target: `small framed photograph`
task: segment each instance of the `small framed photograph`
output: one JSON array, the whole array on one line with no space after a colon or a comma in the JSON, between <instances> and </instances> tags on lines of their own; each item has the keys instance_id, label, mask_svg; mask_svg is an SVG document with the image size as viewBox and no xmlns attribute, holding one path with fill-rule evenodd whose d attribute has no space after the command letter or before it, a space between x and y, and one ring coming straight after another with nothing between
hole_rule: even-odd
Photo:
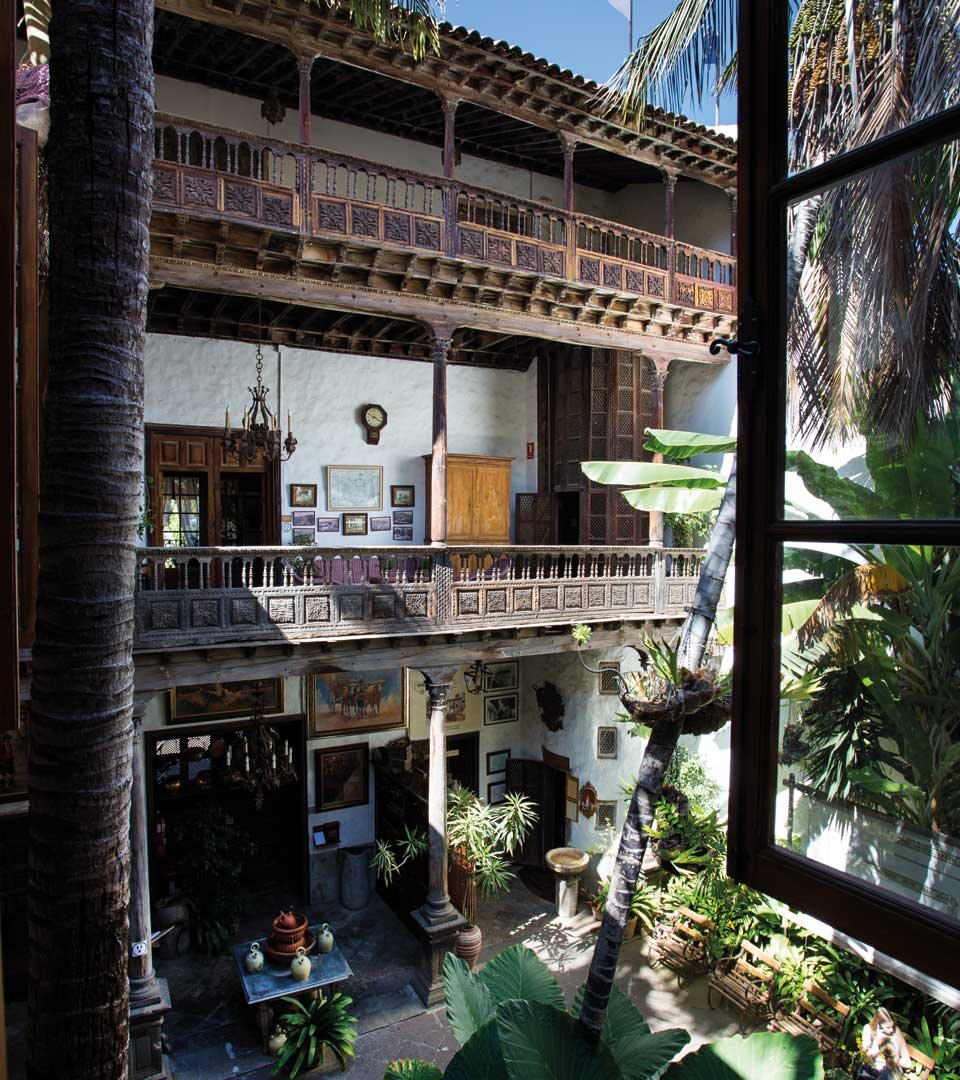
<instances>
[{"instance_id":1,"label":"small framed photograph","mask_svg":"<svg viewBox=\"0 0 960 1080\"><path fill-rule=\"evenodd\" d=\"M316 520L316 532L321 533L339 533L340 529L340 521L339 517L318 517Z\"/></svg>"},{"instance_id":2,"label":"small framed photograph","mask_svg":"<svg viewBox=\"0 0 960 1080\"><path fill-rule=\"evenodd\" d=\"M391 520L389 516L370 517L369 523L370 531L375 532L389 531L391 527Z\"/></svg>"},{"instance_id":3,"label":"small framed photograph","mask_svg":"<svg viewBox=\"0 0 960 1080\"><path fill-rule=\"evenodd\" d=\"M368 515L365 513L344 513L342 516L342 531L344 536L360 536L368 534Z\"/></svg>"},{"instance_id":4,"label":"small framed photograph","mask_svg":"<svg viewBox=\"0 0 960 1080\"><path fill-rule=\"evenodd\" d=\"M486 774L491 775L505 773L507 768L507 763L511 757L511 749L507 748L502 750L486 752Z\"/></svg>"},{"instance_id":5,"label":"small framed photograph","mask_svg":"<svg viewBox=\"0 0 960 1080\"><path fill-rule=\"evenodd\" d=\"M292 512L292 524L294 528L306 528L315 529L316 521L316 515L315 511L305 511L301 510Z\"/></svg>"},{"instance_id":6,"label":"small framed photograph","mask_svg":"<svg viewBox=\"0 0 960 1080\"><path fill-rule=\"evenodd\" d=\"M290 484L290 503L292 507L317 507L317 494L318 486L315 484Z\"/></svg>"},{"instance_id":7,"label":"small framed photograph","mask_svg":"<svg viewBox=\"0 0 960 1080\"><path fill-rule=\"evenodd\" d=\"M295 546L311 546L315 545L316 535L315 529L294 528L292 531L292 544Z\"/></svg>"},{"instance_id":8,"label":"small framed photograph","mask_svg":"<svg viewBox=\"0 0 960 1080\"><path fill-rule=\"evenodd\" d=\"M327 511L367 511L380 510L382 506L383 480L383 466L374 466L327 465Z\"/></svg>"},{"instance_id":9,"label":"small framed photograph","mask_svg":"<svg viewBox=\"0 0 960 1080\"><path fill-rule=\"evenodd\" d=\"M394 527L392 535L394 541L414 541L413 528L404 526L402 527Z\"/></svg>"},{"instance_id":10,"label":"small framed photograph","mask_svg":"<svg viewBox=\"0 0 960 1080\"><path fill-rule=\"evenodd\" d=\"M503 802L506 792L506 781L496 781L488 783L487 788L487 803L492 806L497 805Z\"/></svg>"},{"instance_id":11,"label":"small framed photograph","mask_svg":"<svg viewBox=\"0 0 960 1080\"><path fill-rule=\"evenodd\" d=\"M484 664L484 692L500 692L518 689L518 660L504 661Z\"/></svg>"},{"instance_id":12,"label":"small framed photograph","mask_svg":"<svg viewBox=\"0 0 960 1080\"><path fill-rule=\"evenodd\" d=\"M326 749L316 749L314 753L315 759L316 811L321 812L334 809L368 804L369 798L369 755L368 746L366 742Z\"/></svg>"},{"instance_id":13,"label":"small framed photograph","mask_svg":"<svg viewBox=\"0 0 960 1080\"><path fill-rule=\"evenodd\" d=\"M391 507L415 507L415 485L391 485Z\"/></svg>"},{"instance_id":14,"label":"small framed photograph","mask_svg":"<svg viewBox=\"0 0 960 1080\"><path fill-rule=\"evenodd\" d=\"M518 720L519 714L519 696L517 692L493 695L486 698L484 704L484 725L490 725L514 722Z\"/></svg>"},{"instance_id":15,"label":"small framed photograph","mask_svg":"<svg viewBox=\"0 0 960 1080\"><path fill-rule=\"evenodd\" d=\"M412 526L414 523L414 515L412 510L404 510L393 512L393 524L396 526Z\"/></svg>"}]
</instances>

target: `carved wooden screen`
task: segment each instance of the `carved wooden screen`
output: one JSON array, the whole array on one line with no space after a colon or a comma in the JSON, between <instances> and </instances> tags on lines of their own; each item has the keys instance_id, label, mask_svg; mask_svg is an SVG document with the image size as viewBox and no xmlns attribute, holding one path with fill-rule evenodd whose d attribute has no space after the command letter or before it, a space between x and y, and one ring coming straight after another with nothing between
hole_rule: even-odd
<instances>
[{"instance_id":1,"label":"carved wooden screen","mask_svg":"<svg viewBox=\"0 0 960 1080\"><path fill-rule=\"evenodd\" d=\"M531 545L544 546L556 543L555 498L551 493L517 493L515 499L515 514L516 544L521 545Z\"/></svg>"},{"instance_id":2,"label":"carved wooden screen","mask_svg":"<svg viewBox=\"0 0 960 1080\"><path fill-rule=\"evenodd\" d=\"M552 491L577 491L581 486L580 462L585 458L583 442L585 429L584 406L584 387L590 350L572 347L557 351L550 361L551 407L551 431L553 471L551 486Z\"/></svg>"}]
</instances>

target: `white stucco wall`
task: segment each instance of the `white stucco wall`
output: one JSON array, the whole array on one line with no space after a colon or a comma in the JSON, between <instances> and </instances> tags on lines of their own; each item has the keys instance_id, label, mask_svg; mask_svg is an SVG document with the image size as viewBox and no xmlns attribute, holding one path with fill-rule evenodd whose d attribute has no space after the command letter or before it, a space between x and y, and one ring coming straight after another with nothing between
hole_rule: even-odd
<instances>
[{"instance_id":1,"label":"white stucco wall","mask_svg":"<svg viewBox=\"0 0 960 1080\"><path fill-rule=\"evenodd\" d=\"M428 363L315 351L283 347L281 424L291 410L299 449L282 467L283 514L288 516L290 483L318 483L317 516L337 516L326 509L326 465L383 465L384 508L370 516L391 516L389 490L392 483L416 485L414 543L423 543L426 499L424 454L430 453L432 438L432 367ZM255 345L245 343L150 333L145 352L145 423L222 427L227 403L236 424L249 398L246 387L254 381ZM538 461L526 459L527 442L536 442L536 361L524 373L452 365L448 372L448 450L452 453L472 453L512 457L512 492L536 491ZM363 405L373 402L383 405L389 416L378 445L368 445L358 412ZM317 539L345 546L392 545L392 530L356 537L319 533ZM277 350L270 346L264 350L264 382L271 388L270 403L275 402L277 383Z\"/></svg>"}]
</instances>

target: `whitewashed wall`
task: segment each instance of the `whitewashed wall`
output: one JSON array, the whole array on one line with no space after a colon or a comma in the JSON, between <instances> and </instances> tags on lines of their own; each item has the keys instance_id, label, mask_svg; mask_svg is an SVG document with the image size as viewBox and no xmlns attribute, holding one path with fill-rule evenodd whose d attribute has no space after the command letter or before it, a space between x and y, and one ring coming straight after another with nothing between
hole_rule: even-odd
<instances>
[{"instance_id":1,"label":"whitewashed wall","mask_svg":"<svg viewBox=\"0 0 960 1080\"><path fill-rule=\"evenodd\" d=\"M432 438L432 369L429 363L283 348L281 423L290 409L299 446L292 459L282 466L283 514L288 516L290 483L318 483L318 516L337 516L326 510L326 465L383 465L384 509L370 516L391 516L389 485L414 483L416 490L414 543L423 543L426 499L424 454L430 453ZM229 403L233 422L237 423L249 398L246 388L254 381L255 348L253 344L150 333L145 352L145 423L223 427L225 406ZM448 372L448 448L450 452L512 456L512 492L537 490L537 460L526 460L526 442L536 442L536 361L525 374L453 365ZM360 407L373 401L384 406L389 416L378 445L368 445L359 416ZM353 546L392 544L392 531L372 533L363 538L318 533L317 541ZM277 389L277 351L273 346L264 350L264 381L271 389L271 405Z\"/></svg>"}]
</instances>

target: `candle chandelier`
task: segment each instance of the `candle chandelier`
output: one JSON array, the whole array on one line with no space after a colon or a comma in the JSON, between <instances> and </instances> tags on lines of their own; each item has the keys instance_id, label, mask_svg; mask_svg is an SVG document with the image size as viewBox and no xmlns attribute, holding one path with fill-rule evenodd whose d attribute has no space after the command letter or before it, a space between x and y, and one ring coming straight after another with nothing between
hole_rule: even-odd
<instances>
[{"instance_id":1,"label":"candle chandelier","mask_svg":"<svg viewBox=\"0 0 960 1080\"><path fill-rule=\"evenodd\" d=\"M278 732L268 724L264 716L262 684L258 684L252 711L252 729L248 735L244 735L236 750L237 760L233 760L233 748L228 749L227 764L235 783L253 793L256 808L261 810L266 794L298 779L293 759L293 747L289 741L281 738Z\"/></svg>"},{"instance_id":2,"label":"candle chandelier","mask_svg":"<svg viewBox=\"0 0 960 1080\"><path fill-rule=\"evenodd\" d=\"M292 415L288 411L286 439L282 438L278 418L268 407L266 399L270 391L264 384L262 379L263 355L259 341L256 353L256 386L248 387L253 403L244 410L241 431L235 431L231 428L229 406L226 410L223 440L224 451L226 455L237 460L238 464L251 464L261 455L268 462L288 460L297 449L297 441L292 432ZM278 358L278 408L279 404L279 362Z\"/></svg>"}]
</instances>

